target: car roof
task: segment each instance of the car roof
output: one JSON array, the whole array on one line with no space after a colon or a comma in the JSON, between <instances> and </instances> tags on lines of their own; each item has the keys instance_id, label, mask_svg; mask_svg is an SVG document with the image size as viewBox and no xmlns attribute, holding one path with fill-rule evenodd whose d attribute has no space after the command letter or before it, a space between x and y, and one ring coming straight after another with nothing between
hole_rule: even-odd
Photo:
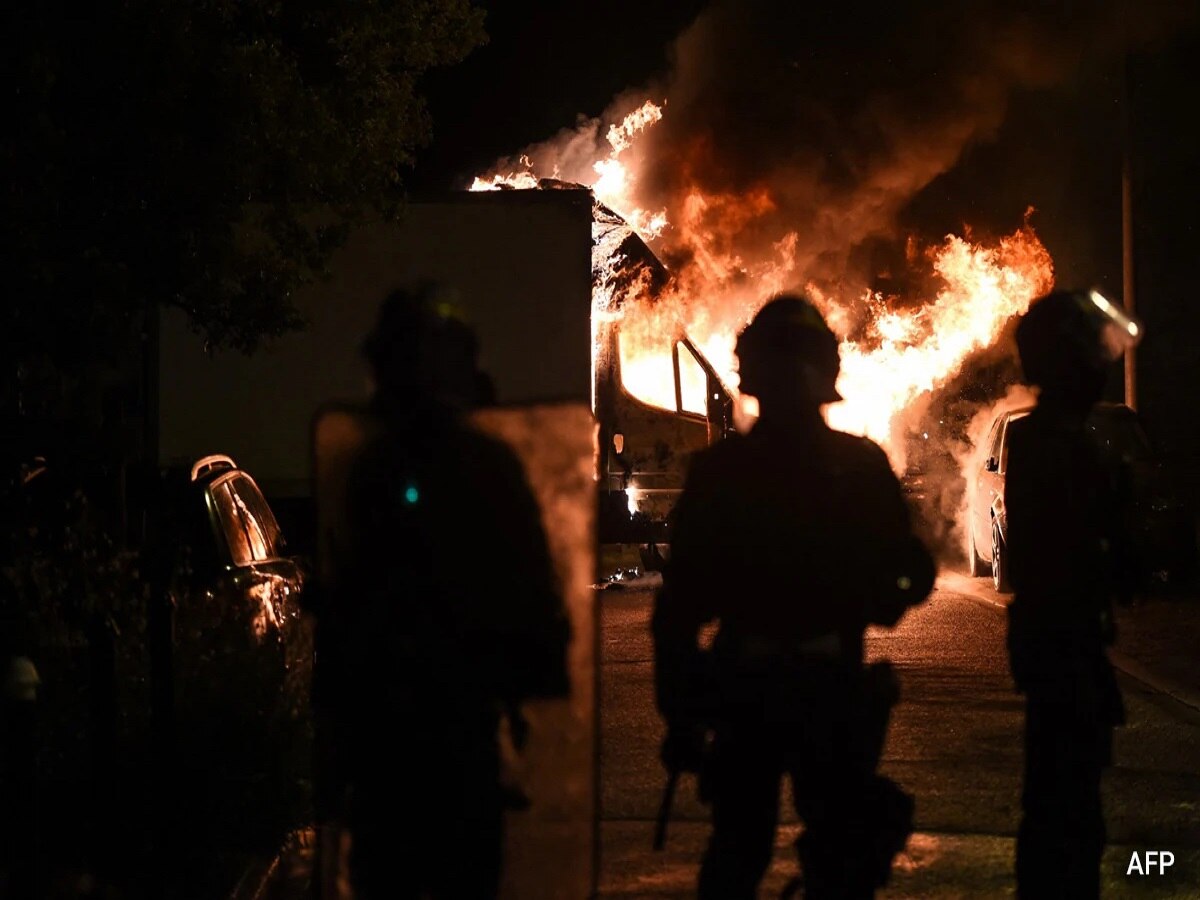
<instances>
[{"instance_id":1,"label":"car roof","mask_svg":"<svg viewBox=\"0 0 1200 900\"><path fill-rule=\"evenodd\" d=\"M214 483L235 472L246 474L231 457L217 454L198 458L192 462L181 461L173 461L162 468L162 474L165 482L171 491L188 491L197 490L204 491Z\"/></svg>"},{"instance_id":2,"label":"car roof","mask_svg":"<svg viewBox=\"0 0 1200 900\"><path fill-rule=\"evenodd\" d=\"M1022 417L1032 412L1034 408L1032 405L1004 411L1000 418L1008 419Z\"/></svg>"},{"instance_id":3,"label":"car roof","mask_svg":"<svg viewBox=\"0 0 1200 900\"><path fill-rule=\"evenodd\" d=\"M1124 403L1110 402L1103 402L1095 404L1093 408L1092 415L1099 413L1103 414L1136 416L1136 411Z\"/></svg>"}]
</instances>

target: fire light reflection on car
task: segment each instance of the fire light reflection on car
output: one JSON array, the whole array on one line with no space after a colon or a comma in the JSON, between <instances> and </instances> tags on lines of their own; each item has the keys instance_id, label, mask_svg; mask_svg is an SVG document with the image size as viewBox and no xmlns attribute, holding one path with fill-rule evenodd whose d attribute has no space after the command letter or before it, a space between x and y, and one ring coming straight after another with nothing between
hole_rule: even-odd
<instances>
[{"instance_id":1,"label":"fire light reflection on car","mask_svg":"<svg viewBox=\"0 0 1200 900\"><path fill-rule=\"evenodd\" d=\"M249 596L259 604L250 623L256 640L263 641L269 634L280 630L282 622L279 610L286 601L286 595L290 592L288 586L283 583L283 579L271 579L251 585L248 590Z\"/></svg>"}]
</instances>

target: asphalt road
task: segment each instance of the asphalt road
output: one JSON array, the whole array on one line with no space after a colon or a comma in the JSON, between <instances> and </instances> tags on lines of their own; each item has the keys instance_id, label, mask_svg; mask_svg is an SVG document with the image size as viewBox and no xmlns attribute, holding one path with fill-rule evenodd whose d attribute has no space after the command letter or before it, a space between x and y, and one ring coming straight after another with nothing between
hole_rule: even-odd
<instances>
[{"instance_id":1,"label":"asphalt road","mask_svg":"<svg viewBox=\"0 0 1200 900\"><path fill-rule=\"evenodd\" d=\"M882 897L1012 897L1012 858L1019 813L1022 701L1013 691L1004 650L1003 602L984 581L948 574L926 605L910 612L896 629L869 635L870 657L891 659L900 670L903 696L893 715L883 770L917 798L917 830L895 868L893 881ZM707 834L707 809L696 801L694 782L681 781L666 851L656 854L649 849L664 778L657 756L663 730L653 705L651 648L647 626L653 597L650 590L607 591L599 595L603 610L602 727L602 895L608 897L692 897L697 865ZM1105 806L1111 843L1104 859L1105 897L1200 897L1200 713L1130 675L1121 676L1130 723L1117 733L1115 766L1105 777ZM791 844L800 829L785 804L773 863L761 896L773 897L796 870ZM1171 850L1176 861L1166 875L1126 876L1133 850Z\"/></svg>"}]
</instances>

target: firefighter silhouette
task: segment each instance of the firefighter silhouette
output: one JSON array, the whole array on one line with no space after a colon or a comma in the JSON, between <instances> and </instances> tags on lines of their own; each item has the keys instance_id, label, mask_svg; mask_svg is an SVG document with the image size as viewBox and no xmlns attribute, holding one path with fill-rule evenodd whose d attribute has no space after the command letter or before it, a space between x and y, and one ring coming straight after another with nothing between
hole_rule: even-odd
<instances>
[{"instance_id":1,"label":"firefighter silhouette","mask_svg":"<svg viewBox=\"0 0 1200 900\"><path fill-rule=\"evenodd\" d=\"M348 791L352 883L359 899L418 897L493 897L498 889L506 792L501 783L498 721L529 697L565 695L567 626L538 509L518 459L506 446L478 431L465 419L488 381L477 369L477 339L435 286L422 286L389 295L363 348L375 385L371 409L378 428L358 453L347 476L345 520L349 539L336 564L333 592L320 618L324 702L332 708L339 754Z\"/></svg>"},{"instance_id":2,"label":"firefighter silhouette","mask_svg":"<svg viewBox=\"0 0 1200 900\"><path fill-rule=\"evenodd\" d=\"M1010 579L1016 595L1008 610L1008 646L1015 685L1026 698L1023 815L1018 836L1016 870L1020 898L1099 896L1099 865L1106 838L1100 796L1101 770L1111 763L1112 729L1123 721L1122 700L1105 648L1113 639L1112 602L1127 599L1132 583L1127 541L1121 523L1121 472L1104 464L1084 425L1092 406L1101 398L1109 365L1127 344L1141 336L1141 328L1104 297L1094 292L1056 292L1035 301L1019 324L1016 337L1025 379L1041 389L1035 410L1012 424L1005 494Z\"/></svg>"},{"instance_id":3,"label":"firefighter silhouette","mask_svg":"<svg viewBox=\"0 0 1200 900\"><path fill-rule=\"evenodd\" d=\"M796 811L806 827L798 844L807 898L869 898L888 878L893 857L911 832L912 799L876 772L896 683L888 664L864 667L863 644L867 624L895 625L906 609L926 599L935 574L930 556L911 530L908 509L884 452L869 440L831 430L822 419L821 405L837 401L838 345L819 313L804 298L780 295L769 302L739 336L737 347L742 391L758 398L760 413L751 430L695 454L674 517L669 559L652 619L657 702L667 726L662 759L669 771L700 770L701 797L712 805L712 835L699 872L700 898L750 899L771 861L782 775L790 778ZM698 631L710 621L720 623L710 650L699 648Z\"/></svg>"}]
</instances>

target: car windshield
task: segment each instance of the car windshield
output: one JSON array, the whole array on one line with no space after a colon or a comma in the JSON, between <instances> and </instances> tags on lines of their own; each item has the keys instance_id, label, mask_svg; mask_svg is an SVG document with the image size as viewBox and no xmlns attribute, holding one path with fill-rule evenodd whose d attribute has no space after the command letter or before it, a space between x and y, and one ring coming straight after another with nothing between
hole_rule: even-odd
<instances>
[{"instance_id":1,"label":"car windshield","mask_svg":"<svg viewBox=\"0 0 1200 900\"><path fill-rule=\"evenodd\" d=\"M1148 460L1152 454L1150 443L1135 415L1124 411L1104 412L1097 411L1088 419L1087 427L1101 450L1107 457L1139 461Z\"/></svg>"}]
</instances>

